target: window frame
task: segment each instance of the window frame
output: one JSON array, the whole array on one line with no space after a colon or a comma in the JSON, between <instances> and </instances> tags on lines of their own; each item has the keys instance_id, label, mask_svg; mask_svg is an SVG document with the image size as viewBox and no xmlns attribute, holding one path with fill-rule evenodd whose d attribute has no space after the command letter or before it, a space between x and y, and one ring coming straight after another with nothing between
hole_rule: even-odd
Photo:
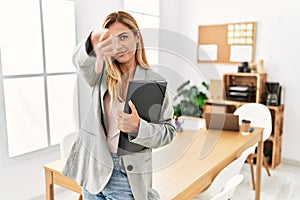
<instances>
[{"instance_id":1,"label":"window frame","mask_svg":"<svg viewBox=\"0 0 300 200\"><path fill-rule=\"evenodd\" d=\"M58 151L60 147L60 143L52 145L51 143L50 120L48 89L48 84L47 79L52 76L69 75L75 75L76 80L76 84L74 90L76 97L76 107L78 115L76 121L80 122L80 110L79 108L80 104L80 100L78 74L76 69L70 72L63 72L47 73L46 64L46 58L45 53L46 49L45 42L45 38L43 12L43 0L38 0L39 5L40 23L40 29L42 49L43 71L42 73L30 74L7 75L3 75L2 67L1 46L0 47L0 111L0 144L1 148L0 159L0 164L10 164L30 158L37 156L43 155L54 151ZM6 115L7 117L5 101L4 84L4 80L10 79L27 78L31 78L34 77L43 77L44 87L45 108L46 132L47 142L47 146L30 151L14 156L9 156L9 147L7 123ZM77 44L76 20L75 9L76 9L74 0L64 0L74 2L74 36L75 40L74 43Z\"/></svg>"},{"instance_id":2,"label":"window frame","mask_svg":"<svg viewBox=\"0 0 300 200\"><path fill-rule=\"evenodd\" d=\"M138 8L135 9L126 7L126 2L132 0L124 0L124 10L134 15L135 14L150 17L155 17L158 21L158 27L156 28L160 29L160 1L158 0L154 0L158 2L151 1L154 3L157 3L158 5L157 12L153 13L145 11L144 13L143 10L143 6L140 6L140 7L142 11ZM145 47L146 51L146 56L149 62L149 58L147 54L147 51L150 50L156 50L155 55L156 53L157 63L149 63L153 69L155 69L158 64L159 66L159 49L155 49ZM141 28L141 24L138 23L140 22L137 22L139 26L139 27L142 31L143 28ZM159 31L158 34L158 39L157 43L159 46ZM141 4L138 5L142 5L142 2ZM154 27L149 27L152 28ZM149 28L148 26L147 28Z\"/></svg>"}]
</instances>

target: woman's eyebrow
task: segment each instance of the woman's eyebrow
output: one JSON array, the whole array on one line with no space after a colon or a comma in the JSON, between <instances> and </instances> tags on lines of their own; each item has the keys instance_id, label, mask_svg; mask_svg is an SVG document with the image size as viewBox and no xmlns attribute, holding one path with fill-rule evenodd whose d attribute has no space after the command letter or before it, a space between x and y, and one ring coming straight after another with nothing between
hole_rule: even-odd
<instances>
[{"instance_id":1,"label":"woman's eyebrow","mask_svg":"<svg viewBox=\"0 0 300 200\"><path fill-rule=\"evenodd\" d=\"M129 34L127 33L129 32L123 32L119 34L118 37L125 35Z\"/></svg>"}]
</instances>

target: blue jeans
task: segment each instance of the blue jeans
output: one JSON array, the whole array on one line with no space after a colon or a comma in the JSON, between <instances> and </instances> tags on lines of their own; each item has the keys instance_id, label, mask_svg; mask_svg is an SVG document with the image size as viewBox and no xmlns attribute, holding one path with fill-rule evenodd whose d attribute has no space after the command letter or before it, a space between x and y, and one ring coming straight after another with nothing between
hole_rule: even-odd
<instances>
[{"instance_id":1,"label":"blue jeans","mask_svg":"<svg viewBox=\"0 0 300 200\"><path fill-rule=\"evenodd\" d=\"M128 180L127 176L122 170L121 172L121 168L119 164L119 158L116 154L112 154L113 161L114 163L114 167L112 175L109 181L102 191L100 193L96 194L92 194L88 192L85 188L82 188L83 195L83 199L86 200L132 200L134 199Z\"/></svg>"}]
</instances>

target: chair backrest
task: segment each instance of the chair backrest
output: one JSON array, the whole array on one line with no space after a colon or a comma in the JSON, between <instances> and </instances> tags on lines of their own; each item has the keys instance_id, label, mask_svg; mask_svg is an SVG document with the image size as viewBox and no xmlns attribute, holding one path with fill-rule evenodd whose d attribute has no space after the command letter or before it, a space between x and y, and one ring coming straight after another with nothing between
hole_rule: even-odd
<instances>
[{"instance_id":1,"label":"chair backrest","mask_svg":"<svg viewBox=\"0 0 300 200\"><path fill-rule=\"evenodd\" d=\"M219 193L223 188L225 183L231 178L236 175L239 174L244 163L249 154L254 153L255 149L254 145L244 151L239 157L229 164L219 172L219 173L215 178L209 187L204 191L198 195L195 199L209 199L213 197Z\"/></svg>"},{"instance_id":2,"label":"chair backrest","mask_svg":"<svg viewBox=\"0 0 300 200\"><path fill-rule=\"evenodd\" d=\"M239 121L240 125L243 119L251 120L251 124L250 122L251 127L260 127L264 128L263 135L263 141L267 140L271 134L272 130L272 117L270 111L268 107L262 104L258 103L246 103L239 107L235 110L234 115L239 115Z\"/></svg>"},{"instance_id":3,"label":"chair backrest","mask_svg":"<svg viewBox=\"0 0 300 200\"><path fill-rule=\"evenodd\" d=\"M242 174L237 174L239 175L236 175L231 178L226 182L222 191L212 198L209 200L227 200L231 198L238 185L243 181L244 177Z\"/></svg>"},{"instance_id":4,"label":"chair backrest","mask_svg":"<svg viewBox=\"0 0 300 200\"><path fill-rule=\"evenodd\" d=\"M74 143L77 136L77 134L75 133L70 133L66 135L62 140L60 146L61 155L62 159L66 159L69 154Z\"/></svg>"}]
</instances>

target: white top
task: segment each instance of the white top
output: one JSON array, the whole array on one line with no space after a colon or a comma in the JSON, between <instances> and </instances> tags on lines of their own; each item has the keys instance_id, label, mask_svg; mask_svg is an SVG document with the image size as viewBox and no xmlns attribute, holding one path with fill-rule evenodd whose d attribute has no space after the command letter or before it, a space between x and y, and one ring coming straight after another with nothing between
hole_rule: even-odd
<instances>
[{"instance_id":1,"label":"white top","mask_svg":"<svg viewBox=\"0 0 300 200\"><path fill-rule=\"evenodd\" d=\"M106 116L107 136L107 140L110 152L113 153L117 153L117 151L119 139L120 130L117 127L117 114L118 110L124 111L123 110L125 102L121 102L118 100L113 101L112 103L112 107L110 107L110 96L108 92L106 92L104 96L104 111Z\"/></svg>"},{"instance_id":2,"label":"white top","mask_svg":"<svg viewBox=\"0 0 300 200\"><path fill-rule=\"evenodd\" d=\"M113 101L111 105L110 104L111 98L108 92L109 91L107 91L104 96L104 111L106 116L107 140L110 152L113 153L117 153L119 139L120 131L117 127L117 113L119 110L123 111L124 109L125 102L121 100L117 99ZM135 69L127 72L128 73L123 74L121 79L117 87L119 90L123 100L124 98L125 100L127 92L129 81L132 80L134 75Z\"/></svg>"}]
</instances>

